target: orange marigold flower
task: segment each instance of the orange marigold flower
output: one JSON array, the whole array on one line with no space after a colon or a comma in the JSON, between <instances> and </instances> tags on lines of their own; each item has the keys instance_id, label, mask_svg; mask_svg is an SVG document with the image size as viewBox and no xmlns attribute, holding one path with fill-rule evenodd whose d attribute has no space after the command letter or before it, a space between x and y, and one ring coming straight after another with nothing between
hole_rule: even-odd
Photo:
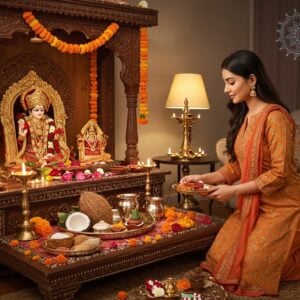
<instances>
[{"instance_id":1,"label":"orange marigold flower","mask_svg":"<svg viewBox=\"0 0 300 300\"><path fill-rule=\"evenodd\" d=\"M117 299L120 300L126 300L127 298L127 293L124 291L119 291L117 294Z\"/></svg>"},{"instance_id":2,"label":"orange marigold flower","mask_svg":"<svg viewBox=\"0 0 300 300\"><path fill-rule=\"evenodd\" d=\"M166 222L165 221L162 225L161 231L163 232L161 233L169 233L171 230L170 224Z\"/></svg>"},{"instance_id":3,"label":"orange marigold flower","mask_svg":"<svg viewBox=\"0 0 300 300\"><path fill-rule=\"evenodd\" d=\"M165 216L166 218L171 217L176 218L176 214L175 210L171 208L167 208L165 211Z\"/></svg>"},{"instance_id":4,"label":"orange marigold flower","mask_svg":"<svg viewBox=\"0 0 300 300\"><path fill-rule=\"evenodd\" d=\"M18 246L19 245L19 241L17 240L12 240L9 242L9 246L14 247Z\"/></svg>"},{"instance_id":5,"label":"orange marigold flower","mask_svg":"<svg viewBox=\"0 0 300 300\"><path fill-rule=\"evenodd\" d=\"M184 213L180 212L176 212L176 216L178 219L182 219L185 215Z\"/></svg>"},{"instance_id":6,"label":"orange marigold flower","mask_svg":"<svg viewBox=\"0 0 300 300\"><path fill-rule=\"evenodd\" d=\"M40 248L40 244L37 240L33 240L29 242L29 248L31 249L35 249Z\"/></svg>"},{"instance_id":7,"label":"orange marigold flower","mask_svg":"<svg viewBox=\"0 0 300 300\"><path fill-rule=\"evenodd\" d=\"M56 262L59 264L63 264L67 263L67 258L62 254L60 254L56 256Z\"/></svg>"},{"instance_id":8,"label":"orange marigold flower","mask_svg":"<svg viewBox=\"0 0 300 300\"><path fill-rule=\"evenodd\" d=\"M33 255L32 258L33 261L38 261L42 258L38 255Z\"/></svg>"},{"instance_id":9,"label":"orange marigold flower","mask_svg":"<svg viewBox=\"0 0 300 300\"><path fill-rule=\"evenodd\" d=\"M44 265L48 265L46 266L51 265L55 263L55 260L52 258L47 258L43 261Z\"/></svg>"},{"instance_id":10,"label":"orange marigold flower","mask_svg":"<svg viewBox=\"0 0 300 300\"><path fill-rule=\"evenodd\" d=\"M24 255L28 256L32 254L30 253L32 253L30 249L26 249L24 252Z\"/></svg>"},{"instance_id":11,"label":"orange marigold flower","mask_svg":"<svg viewBox=\"0 0 300 300\"><path fill-rule=\"evenodd\" d=\"M189 289L191 288L191 284L189 280L185 278L181 278L183 279L179 279L176 284L177 289L184 291Z\"/></svg>"},{"instance_id":12,"label":"orange marigold flower","mask_svg":"<svg viewBox=\"0 0 300 300\"><path fill-rule=\"evenodd\" d=\"M137 245L137 240L133 238L131 239L129 239L128 242L129 246L134 247Z\"/></svg>"},{"instance_id":13,"label":"orange marigold flower","mask_svg":"<svg viewBox=\"0 0 300 300\"><path fill-rule=\"evenodd\" d=\"M175 217L171 216L166 218L166 222L171 223L175 222L176 218L175 220Z\"/></svg>"}]
</instances>

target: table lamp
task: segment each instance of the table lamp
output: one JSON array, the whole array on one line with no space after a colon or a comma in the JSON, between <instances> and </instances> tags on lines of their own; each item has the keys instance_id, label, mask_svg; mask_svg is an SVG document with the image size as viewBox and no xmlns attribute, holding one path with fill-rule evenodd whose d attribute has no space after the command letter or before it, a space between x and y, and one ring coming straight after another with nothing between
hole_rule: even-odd
<instances>
[{"instance_id":1,"label":"table lamp","mask_svg":"<svg viewBox=\"0 0 300 300\"><path fill-rule=\"evenodd\" d=\"M165 107L175 109L182 109L183 113L177 117L175 113L171 116L174 118L183 126L183 139L180 151L172 156L179 158L191 159L198 157L202 155L201 153L194 153L191 148L192 132L192 126L200 117L199 113L196 118L190 111L196 109L208 109L210 108L208 99L202 76L203 75L198 74L188 73L182 73L180 74L175 74L169 93L166 103Z\"/></svg>"}]
</instances>

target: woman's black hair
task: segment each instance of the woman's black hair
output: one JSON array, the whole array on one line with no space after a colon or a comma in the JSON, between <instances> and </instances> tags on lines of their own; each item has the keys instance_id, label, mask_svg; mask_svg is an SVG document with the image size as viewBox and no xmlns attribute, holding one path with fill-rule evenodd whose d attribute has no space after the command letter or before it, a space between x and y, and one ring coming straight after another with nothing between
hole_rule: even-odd
<instances>
[{"instance_id":1,"label":"woman's black hair","mask_svg":"<svg viewBox=\"0 0 300 300\"><path fill-rule=\"evenodd\" d=\"M278 104L284 107L288 112L289 110L285 104L281 100L269 77L261 60L254 52L247 50L239 50L226 57L221 65L221 69L225 69L235 74L243 77L247 80L253 74L257 77L256 85L255 85L257 96L266 103ZM229 121L230 129L227 135L227 152L230 157L230 161L236 161L236 156L234 150L234 144L239 130L248 111L248 108L245 102L234 104L231 100L227 105L228 109L233 113Z\"/></svg>"}]
</instances>

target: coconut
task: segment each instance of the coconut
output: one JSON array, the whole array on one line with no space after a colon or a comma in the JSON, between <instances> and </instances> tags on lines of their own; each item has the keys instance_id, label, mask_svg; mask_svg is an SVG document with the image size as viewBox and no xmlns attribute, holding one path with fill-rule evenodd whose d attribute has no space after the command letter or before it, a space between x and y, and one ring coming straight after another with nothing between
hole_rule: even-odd
<instances>
[{"instance_id":1,"label":"coconut","mask_svg":"<svg viewBox=\"0 0 300 300\"><path fill-rule=\"evenodd\" d=\"M93 192L85 191L84 190L81 194L79 202L79 207L81 212L85 213L91 220L93 224L97 223L102 220L106 222L107 223L112 224L113 222L113 215L112 208L108 202L104 197Z\"/></svg>"}]
</instances>

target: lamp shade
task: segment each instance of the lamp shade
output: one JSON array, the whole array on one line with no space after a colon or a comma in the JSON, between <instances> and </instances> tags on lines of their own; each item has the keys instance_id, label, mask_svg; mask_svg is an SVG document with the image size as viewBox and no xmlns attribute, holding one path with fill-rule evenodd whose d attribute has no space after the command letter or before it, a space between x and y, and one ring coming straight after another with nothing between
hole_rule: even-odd
<instances>
[{"instance_id":1,"label":"lamp shade","mask_svg":"<svg viewBox=\"0 0 300 300\"><path fill-rule=\"evenodd\" d=\"M183 108L185 99L187 99L188 103L189 109L208 109L210 108L208 99L202 76L202 75L198 74L188 73L181 73L175 75L172 83L166 103L165 108L172 108L176 109Z\"/></svg>"}]
</instances>

